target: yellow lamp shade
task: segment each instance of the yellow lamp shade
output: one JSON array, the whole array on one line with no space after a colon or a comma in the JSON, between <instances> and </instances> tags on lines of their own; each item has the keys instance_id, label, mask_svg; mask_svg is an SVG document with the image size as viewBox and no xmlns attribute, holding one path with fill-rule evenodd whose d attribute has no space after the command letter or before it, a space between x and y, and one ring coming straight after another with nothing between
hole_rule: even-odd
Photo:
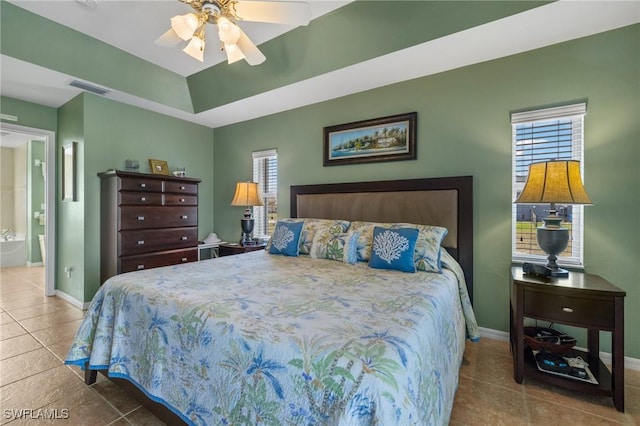
<instances>
[{"instance_id":1,"label":"yellow lamp shade","mask_svg":"<svg viewBox=\"0 0 640 426\"><path fill-rule=\"evenodd\" d=\"M566 161L552 161L530 164L527 181L523 190L514 203L529 204L551 203L566 204L592 204L582 182L579 162L574 160Z\"/></svg>"},{"instance_id":2,"label":"yellow lamp shade","mask_svg":"<svg viewBox=\"0 0 640 426\"><path fill-rule=\"evenodd\" d=\"M236 188L234 196L231 202L231 206L262 206L264 205L258 184L253 182L239 182L236 184Z\"/></svg>"}]
</instances>

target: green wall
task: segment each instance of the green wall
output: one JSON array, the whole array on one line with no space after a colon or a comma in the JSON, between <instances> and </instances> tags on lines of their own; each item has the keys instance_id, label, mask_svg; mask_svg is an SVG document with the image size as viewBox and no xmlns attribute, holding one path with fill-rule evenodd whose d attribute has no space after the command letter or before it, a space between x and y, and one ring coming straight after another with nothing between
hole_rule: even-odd
<instances>
[{"instance_id":1,"label":"green wall","mask_svg":"<svg viewBox=\"0 0 640 426\"><path fill-rule=\"evenodd\" d=\"M195 112L200 112L260 93L330 72L357 63L493 21L543 5L548 1L396 1L356 1L320 17L307 26L301 26L281 36L260 45L260 49L268 59L258 67L253 67L243 61L230 65L225 62L198 72L187 78ZM221 81L228 81L234 84L216 84Z\"/></svg>"},{"instance_id":2,"label":"green wall","mask_svg":"<svg viewBox=\"0 0 640 426\"><path fill-rule=\"evenodd\" d=\"M585 271L601 275L626 291L626 355L640 359L640 336L632 327L640 321L640 291L634 269L640 256L640 247L635 230L640 227L640 177L637 164L640 160L640 86L640 24L617 30L505 58L389 86L215 130L215 230L225 240L237 239L240 210L229 206L235 182L251 178L251 151L272 148L278 149L279 171L279 211L282 218L289 215L289 185L300 184L466 175L474 175L475 278L474 305L480 326L508 331L509 269L511 262L511 137L510 115L512 111L586 100L588 104L585 127L585 185L595 205L585 208ZM329 167L322 167L322 127L411 111L418 111L418 160L412 161ZM603 340L603 348L607 350L608 338Z\"/></svg>"},{"instance_id":3,"label":"green wall","mask_svg":"<svg viewBox=\"0 0 640 426\"><path fill-rule=\"evenodd\" d=\"M2 120L3 122L45 130L53 131L57 131L57 112L55 108L48 107L3 96L0 99L0 112L18 117L18 121L15 122L6 120Z\"/></svg>"},{"instance_id":4,"label":"green wall","mask_svg":"<svg viewBox=\"0 0 640 426\"><path fill-rule=\"evenodd\" d=\"M199 237L204 238L213 227L213 129L131 106L90 94L83 94L83 134L79 144L79 173L83 178L80 183L80 200L75 203L61 203L67 205L79 204L83 211L80 223L75 223L84 231L77 234L80 239L75 246L60 247L59 259L84 258L82 282L74 282L73 289L84 288L81 300L90 301L100 284L100 233L100 182L97 173L110 169L124 169L125 159L139 160L140 172L149 173L148 159L167 160L171 172L180 165L186 167L187 176L203 179L199 189ZM60 124L61 135L66 127ZM67 265L60 263L60 271Z\"/></svg>"},{"instance_id":5,"label":"green wall","mask_svg":"<svg viewBox=\"0 0 640 426\"><path fill-rule=\"evenodd\" d=\"M85 202L83 173L85 169L83 157L85 152L84 139L85 126L84 121L85 99L83 95L79 95L58 109L58 129L56 149L56 257L55 288L81 301L85 301L85 276L84 267L85 263L83 237L85 229L84 210ZM61 202L62 189L61 178L62 162L61 147L72 142L77 142L76 160L77 170L76 190L78 195L76 202ZM71 273L67 274L64 268L71 268Z\"/></svg>"}]
</instances>

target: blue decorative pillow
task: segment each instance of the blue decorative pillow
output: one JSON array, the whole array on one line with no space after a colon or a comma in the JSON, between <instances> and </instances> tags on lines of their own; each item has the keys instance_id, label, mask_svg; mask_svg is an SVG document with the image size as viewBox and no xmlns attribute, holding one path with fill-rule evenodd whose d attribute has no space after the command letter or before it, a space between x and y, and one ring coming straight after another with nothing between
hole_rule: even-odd
<instances>
[{"instance_id":1,"label":"blue decorative pillow","mask_svg":"<svg viewBox=\"0 0 640 426\"><path fill-rule=\"evenodd\" d=\"M278 221L270 241L269 253L274 254L280 254L288 256L298 256L299 247L298 246L303 225L303 222L288 222Z\"/></svg>"},{"instance_id":2,"label":"blue decorative pillow","mask_svg":"<svg viewBox=\"0 0 640 426\"><path fill-rule=\"evenodd\" d=\"M369 266L373 268L384 269L392 269L407 272L415 272L414 252L419 233L419 230L415 228L398 228L394 229L378 227L375 227L373 231L373 243L369 262Z\"/></svg>"}]
</instances>

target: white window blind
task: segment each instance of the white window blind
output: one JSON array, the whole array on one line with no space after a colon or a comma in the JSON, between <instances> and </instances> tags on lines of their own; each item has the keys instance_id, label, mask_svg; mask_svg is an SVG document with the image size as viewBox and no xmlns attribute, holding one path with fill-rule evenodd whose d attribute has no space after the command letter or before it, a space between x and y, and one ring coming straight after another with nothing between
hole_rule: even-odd
<instances>
[{"instance_id":1,"label":"white window blind","mask_svg":"<svg viewBox=\"0 0 640 426\"><path fill-rule=\"evenodd\" d=\"M258 183L261 190L264 202L264 206L253 207L253 213L255 221L254 232L254 236L259 238L271 235L275 226L277 219L277 188L278 184L277 157L277 150L252 151L253 165L253 181Z\"/></svg>"},{"instance_id":2,"label":"white window blind","mask_svg":"<svg viewBox=\"0 0 640 426\"><path fill-rule=\"evenodd\" d=\"M584 135L583 127L587 104L581 103L567 106L516 113L511 115L513 152L512 161L512 200L516 199L524 187L528 174L529 164L552 160L579 160L584 174L584 151L583 147ZM518 261L546 262L547 255L539 248L536 235L536 228L542 224L542 218L548 215L550 205L512 204L512 259ZM563 226L570 229L570 239L567 248L558 257L558 263L567 266L583 266L583 206L575 205L557 205L558 215L564 215Z\"/></svg>"}]
</instances>

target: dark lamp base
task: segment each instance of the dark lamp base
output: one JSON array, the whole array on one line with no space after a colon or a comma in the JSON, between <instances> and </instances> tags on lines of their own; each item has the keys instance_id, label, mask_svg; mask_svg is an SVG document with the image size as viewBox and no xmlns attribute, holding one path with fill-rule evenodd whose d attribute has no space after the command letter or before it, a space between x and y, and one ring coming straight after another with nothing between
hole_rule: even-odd
<instances>
[{"instance_id":1,"label":"dark lamp base","mask_svg":"<svg viewBox=\"0 0 640 426\"><path fill-rule=\"evenodd\" d=\"M252 238L252 234L254 226L254 219L244 217L241 221L242 237L239 243L240 245L245 246L252 245L253 241Z\"/></svg>"},{"instance_id":2,"label":"dark lamp base","mask_svg":"<svg viewBox=\"0 0 640 426\"><path fill-rule=\"evenodd\" d=\"M522 266L523 272L547 277L567 278L570 272L562 268L552 268L544 265L525 262Z\"/></svg>"}]
</instances>

